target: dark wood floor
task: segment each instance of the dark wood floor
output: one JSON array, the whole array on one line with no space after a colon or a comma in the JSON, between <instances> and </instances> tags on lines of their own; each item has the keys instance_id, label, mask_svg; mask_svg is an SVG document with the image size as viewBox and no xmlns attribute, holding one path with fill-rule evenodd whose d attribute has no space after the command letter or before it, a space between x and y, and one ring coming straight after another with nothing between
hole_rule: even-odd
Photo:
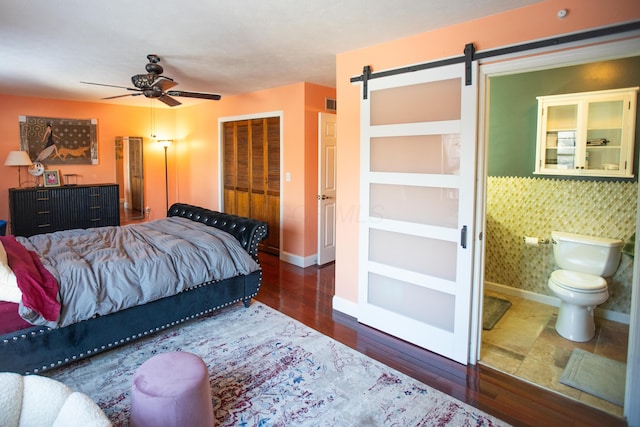
<instances>
[{"instance_id":1,"label":"dark wood floor","mask_svg":"<svg viewBox=\"0 0 640 427\"><path fill-rule=\"evenodd\" d=\"M334 264L319 268L314 266L303 269L281 261L275 256L261 252L260 258L263 268L263 282L257 300L364 354L404 373L428 385L516 426L626 426L624 421L606 413L481 365L467 367L358 323L351 317L332 310L332 298L334 294Z\"/></svg>"}]
</instances>

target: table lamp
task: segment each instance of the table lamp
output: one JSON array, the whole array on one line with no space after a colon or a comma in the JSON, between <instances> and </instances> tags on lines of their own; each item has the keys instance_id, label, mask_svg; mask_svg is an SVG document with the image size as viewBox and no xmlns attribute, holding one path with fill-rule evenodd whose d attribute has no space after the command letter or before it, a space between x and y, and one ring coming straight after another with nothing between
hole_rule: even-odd
<instances>
[{"instance_id":1,"label":"table lamp","mask_svg":"<svg viewBox=\"0 0 640 427\"><path fill-rule=\"evenodd\" d=\"M4 163L5 166L17 166L18 168L19 187L22 187L21 178L21 166L31 166L32 162L27 152L25 151L10 151Z\"/></svg>"}]
</instances>

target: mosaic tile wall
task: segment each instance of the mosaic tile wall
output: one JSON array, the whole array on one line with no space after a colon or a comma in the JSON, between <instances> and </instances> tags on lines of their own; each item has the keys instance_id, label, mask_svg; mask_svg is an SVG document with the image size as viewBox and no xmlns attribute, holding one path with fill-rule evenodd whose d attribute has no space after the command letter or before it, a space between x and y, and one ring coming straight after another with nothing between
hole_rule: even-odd
<instances>
[{"instance_id":1,"label":"mosaic tile wall","mask_svg":"<svg viewBox=\"0 0 640 427\"><path fill-rule=\"evenodd\" d=\"M550 239L552 230L621 239L625 241L635 232L638 183L632 182L586 181L539 178L489 177L487 192L487 214L485 256L485 280L496 283L544 295L552 295L547 286L548 279L555 266L551 245L528 246L524 244L523 237L528 236ZM633 258L623 253L620 265L615 275L608 279L610 297L600 308L626 314L630 312Z\"/></svg>"}]
</instances>

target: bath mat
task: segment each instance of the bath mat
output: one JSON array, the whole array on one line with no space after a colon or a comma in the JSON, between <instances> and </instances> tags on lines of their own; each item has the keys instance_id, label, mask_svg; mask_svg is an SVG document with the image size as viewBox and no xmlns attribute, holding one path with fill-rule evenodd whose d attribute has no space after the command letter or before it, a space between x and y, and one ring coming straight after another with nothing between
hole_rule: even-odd
<instances>
[{"instance_id":1,"label":"bath mat","mask_svg":"<svg viewBox=\"0 0 640 427\"><path fill-rule=\"evenodd\" d=\"M506 312L512 304L510 301L491 296L485 295L483 305L483 330L491 330L500 319Z\"/></svg>"},{"instance_id":2,"label":"bath mat","mask_svg":"<svg viewBox=\"0 0 640 427\"><path fill-rule=\"evenodd\" d=\"M573 351L560 379L561 383L575 388L587 393L603 399L623 407L624 401L626 370L626 364L621 362L610 359L576 348Z\"/></svg>"}]
</instances>

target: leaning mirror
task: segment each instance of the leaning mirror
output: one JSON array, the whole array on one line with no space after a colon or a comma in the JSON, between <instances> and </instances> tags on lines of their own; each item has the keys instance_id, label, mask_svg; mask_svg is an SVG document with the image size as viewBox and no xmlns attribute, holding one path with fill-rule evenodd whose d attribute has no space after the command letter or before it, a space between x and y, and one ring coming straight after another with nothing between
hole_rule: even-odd
<instances>
[{"instance_id":1,"label":"leaning mirror","mask_svg":"<svg viewBox=\"0 0 640 427\"><path fill-rule=\"evenodd\" d=\"M121 218L124 220L144 218L144 195L143 150L143 137L116 137L115 147L116 165L116 181L119 186L121 210Z\"/></svg>"}]
</instances>

